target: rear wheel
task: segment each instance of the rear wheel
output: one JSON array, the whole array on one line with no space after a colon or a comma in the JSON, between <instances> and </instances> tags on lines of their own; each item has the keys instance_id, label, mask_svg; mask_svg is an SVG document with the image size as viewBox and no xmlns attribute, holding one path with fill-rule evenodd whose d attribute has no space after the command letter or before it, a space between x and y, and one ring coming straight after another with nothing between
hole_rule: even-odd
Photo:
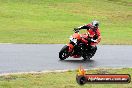
<instances>
[{"instance_id":1,"label":"rear wheel","mask_svg":"<svg viewBox=\"0 0 132 88\"><path fill-rule=\"evenodd\" d=\"M96 46L92 49L91 54L91 59L93 57L97 50L97 46Z\"/></svg>"},{"instance_id":2,"label":"rear wheel","mask_svg":"<svg viewBox=\"0 0 132 88\"><path fill-rule=\"evenodd\" d=\"M82 56L84 61L89 60L91 59L89 58L92 58L96 52L97 50L97 46L93 47L92 47L88 53L85 52L83 56Z\"/></svg>"},{"instance_id":3,"label":"rear wheel","mask_svg":"<svg viewBox=\"0 0 132 88\"><path fill-rule=\"evenodd\" d=\"M90 55L89 54L85 54L81 57L83 57L83 61L90 60Z\"/></svg>"},{"instance_id":4,"label":"rear wheel","mask_svg":"<svg viewBox=\"0 0 132 88\"><path fill-rule=\"evenodd\" d=\"M64 60L69 57L68 46L66 45L60 50L59 55L60 60Z\"/></svg>"}]
</instances>

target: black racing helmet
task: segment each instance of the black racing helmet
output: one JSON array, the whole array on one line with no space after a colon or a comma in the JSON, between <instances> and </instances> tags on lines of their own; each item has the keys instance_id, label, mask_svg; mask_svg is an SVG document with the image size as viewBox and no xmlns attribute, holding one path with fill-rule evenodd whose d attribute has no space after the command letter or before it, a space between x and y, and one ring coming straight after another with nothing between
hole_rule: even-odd
<instances>
[{"instance_id":1,"label":"black racing helmet","mask_svg":"<svg viewBox=\"0 0 132 88\"><path fill-rule=\"evenodd\" d=\"M99 26L99 21L94 20L93 22L92 20L92 26L97 27Z\"/></svg>"}]
</instances>

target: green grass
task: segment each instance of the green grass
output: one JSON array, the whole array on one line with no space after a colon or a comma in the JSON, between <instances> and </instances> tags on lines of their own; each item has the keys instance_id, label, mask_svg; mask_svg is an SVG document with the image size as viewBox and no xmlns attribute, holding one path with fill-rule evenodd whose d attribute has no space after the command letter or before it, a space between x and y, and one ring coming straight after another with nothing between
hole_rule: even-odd
<instances>
[{"instance_id":1,"label":"green grass","mask_svg":"<svg viewBox=\"0 0 132 88\"><path fill-rule=\"evenodd\" d=\"M83 86L78 85L76 82L76 76L77 72L75 71L69 71L67 72L62 72L56 73L58 72L44 73L36 73L20 74L8 75L4 76L0 76L0 88L82 88L80 87L87 88L131 88L132 86L132 82L128 84L86 84ZM122 69L104 69L88 70L87 73L90 74L105 74L105 73L109 74L113 73L111 74L130 74L132 77L132 68L124 68Z\"/></svg>"},{"instance_id":2,"label":"green grass","mask_svg":"<svg viewBox=\"0 0 132 88\"><path fill-rule=\"evenodd\" d=\"M53 43L51 44L58 43L66 43L68 42L68 38L73 32L73 28L90 22L94 19L96 19L100 21L100 26L102 38L101 44L132 44L132 24L132 0L0 0L0 43Z\"/></svg>"}]
</instances>

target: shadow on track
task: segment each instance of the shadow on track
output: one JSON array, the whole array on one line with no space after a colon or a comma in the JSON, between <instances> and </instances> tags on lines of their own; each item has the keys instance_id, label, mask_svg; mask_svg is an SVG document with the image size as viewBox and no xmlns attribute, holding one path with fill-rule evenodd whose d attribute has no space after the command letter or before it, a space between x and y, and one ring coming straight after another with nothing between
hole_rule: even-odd
<instances>
[{"instance_id":1,"label":"shadow on track","mask_svg":"<svg viewBox=\"0 0 132 88\"><path fill-rule=\"evenodd\" d=\"M62 60L64 61L59 61L64 64L64 62L67 66L68 65L72 66L79 67L80 65L87 69L89 68L93 68L96 67L96 61L92 60L85 60L87 61L79 60ZM68 63L69 64L67 64L67 63Z\"/></svg>"},{"instance_id":2,"label":"shadow on track","mask_svg":"<svg viewBox=\"0 0 132 88\"><path fill-rule=\"evenodd\" d=\"M77 64L81 63L79 64L86 63L88 64L89 62L91 64L95 62L94 60L85 60L87 61L79 60L65 60L61 61L60 59L61 62L74 63L79 63Z\"/></svg>"}]
</instances>

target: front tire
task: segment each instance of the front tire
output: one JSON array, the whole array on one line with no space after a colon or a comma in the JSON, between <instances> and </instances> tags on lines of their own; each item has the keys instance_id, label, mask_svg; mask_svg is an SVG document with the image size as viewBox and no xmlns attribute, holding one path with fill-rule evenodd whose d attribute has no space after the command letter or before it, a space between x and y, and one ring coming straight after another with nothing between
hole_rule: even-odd
<instances>
[{"instance_id":1,"label":"front tire","mask_svg":"<svg viewBox=\"0 0 132 88\"><path fill-rule=\"evenodd\" d=\"M66 45L60 50L59 55L60 60L64 60L69 57L68 46Z\"/></svg>"}]
</instances>

